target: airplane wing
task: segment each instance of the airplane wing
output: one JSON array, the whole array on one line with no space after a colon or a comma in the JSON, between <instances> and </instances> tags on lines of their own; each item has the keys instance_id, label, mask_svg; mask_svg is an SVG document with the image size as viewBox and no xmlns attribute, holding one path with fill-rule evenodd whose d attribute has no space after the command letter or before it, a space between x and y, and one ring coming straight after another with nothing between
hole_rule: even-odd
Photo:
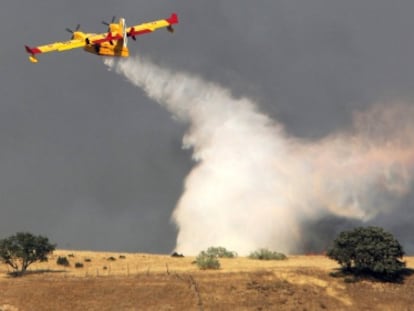
<instances>
[{"instance_id":1,"label":"airplane wing","mask_svg":"<svg viewBox=\"0 0 414 311\"><path fill-rule=\"evenodd\" d=\"M34 47L25 46L27 52L30 54L29 59L32 62L36 62L38 61L35 56L36 54L57 51L61 52L64 51L72 49L84 47L86 44L85 40L74 39L72 40L61 42L55 42L50 44Z\"/></svg>"},{"instance_id":2,"label":"airplane wing","mask_svg":"<svg viewBox=\"0 0 414 311\"><path fill-rule=\"evenodd\" d=\"M130 37L135 40L135 36L144 34L152 32L160 28L164 28L165 26L170 32L174 32L173 31L172 25L178 23L178 17L176 13L173 13L169 18L141 24L126 28L127 34L127 36Z\"/></svg>"}]
</instances>

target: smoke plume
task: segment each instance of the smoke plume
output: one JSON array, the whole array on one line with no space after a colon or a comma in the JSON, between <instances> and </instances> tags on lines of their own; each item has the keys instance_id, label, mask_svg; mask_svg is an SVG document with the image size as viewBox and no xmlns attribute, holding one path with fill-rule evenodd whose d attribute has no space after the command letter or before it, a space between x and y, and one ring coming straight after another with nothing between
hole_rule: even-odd
<instances>
[{"instance_id":1,"label":"smoke plume","mask_svg":"<svg viewBox=\"0 0 414 311\"><path fill-rule=\"evenodd\" d=\"M178 227L176 250L190 255L212 246L223 246L240 254L244 254L261 247L268 248L289 253L299 251L305 234L303 223L329 215L367 221L379 214L392 211L402 197L411 190L414 170L414 109L403 102L389 102L376 104L366 111L355 113L354 122L348 129L317 141L307 141L288 135L281 124L259 111L255 102L247 98L235 98L229 90L190 74L174 72L156 65L141 57L117 62L111 59L104 60L108 67L123 75L133 84L143 89L148 96L170 111L175 118L189 125L183 141L184 147L191 149L196 163L185 180L184 191L171 217Z\"/></svg>"}]
</instances>

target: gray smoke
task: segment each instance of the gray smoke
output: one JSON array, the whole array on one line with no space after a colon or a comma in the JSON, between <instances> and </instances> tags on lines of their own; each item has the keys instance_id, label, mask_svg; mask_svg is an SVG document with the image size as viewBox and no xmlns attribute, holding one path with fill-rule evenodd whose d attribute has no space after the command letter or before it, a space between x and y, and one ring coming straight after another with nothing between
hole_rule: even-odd
<instances>
[{"instance_id":1,"label":"gray smoke","mask_svg":"<svg viewBox=\"0 0 414 311\"><path fill-rule=\"evenodd\" d=\"M119 61L105 60L107 66L124 76L133 84L143 89L148 96L170 111L176 119L189 125L183 141L184 147L192 150L195 166L185 180L184 191L171 217L178 227L176 250L188 254L195 254L209 246L220 245L244 255L260 246L289 253L302 250L304 235L313 233L306 232L306 222L313 221L329 216L367 221L378 215L392 211L399 201L410 189L414 174L414 109L403 102L391 101L376 104L369 110L355 113L354 122L346 131L333 134L318 141L308 141L288 135L281 124L259 111L255 102L247 98L236 98L225 88L190 74L174 72L156 65L143 57Z\"/></svg>"}]
</instances>

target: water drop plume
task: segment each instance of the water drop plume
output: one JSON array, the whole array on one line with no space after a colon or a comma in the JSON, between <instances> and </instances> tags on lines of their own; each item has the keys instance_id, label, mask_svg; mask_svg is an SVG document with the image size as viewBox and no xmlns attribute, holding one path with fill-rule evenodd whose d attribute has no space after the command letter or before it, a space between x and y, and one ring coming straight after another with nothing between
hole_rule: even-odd
<instances>
[{"instance_id":1,"label":"water drop plume","mask_svg":"<svg viewBox=\"0 0 414 311\"><path fill-rule=\"evenodd\" d=\"M236 98L225 87L204 80L196 75L173 71L159 66L144 58L132 58L127 60L115 61L111 59L105 60L106 65L112 70L126 77L128 81L142 89L152 99L170 111L175 118L189 125L182 144L192 150L195 165L185 180L183 192L171 217L178 227L176 250L190 255L212 246L223 246L240 254L246 254L261 247L289 253L301 251L302 242L306 234L303 224L327 215L358 219L364 221L371 219L380 213L387 213L398 205L399 199L411 191L414 165L414 108L403 102L390 102L376 104L366 111L355 113L354 123L342 132L335 133L317 141L309 141L293 137L286 132L281 124L262 113L255 102L247 98Z\"/></svg>"}]
</instances>

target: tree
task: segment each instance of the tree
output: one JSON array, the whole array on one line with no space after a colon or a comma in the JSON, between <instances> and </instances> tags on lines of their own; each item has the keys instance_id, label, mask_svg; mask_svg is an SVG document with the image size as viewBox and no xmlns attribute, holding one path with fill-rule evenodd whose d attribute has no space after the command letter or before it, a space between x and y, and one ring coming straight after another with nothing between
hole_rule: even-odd
<instances>
[{"instance_id":1,"label":"tree","mask_svg":"<svg viewBox=\"0 0 414 311\"><path fill-rule=\"evenodd\" d=\"M382 228L370 226L371 227L359 227L349 231L341 232L334 241L333 246L327 253L328 257L337 261L341 266L344 272L355 274L367 274L386 279L392 279L398 277L405 267L405 263L399 260L404 256L404 251L399 242L394 238L392 234L383 230Z\"/></svg>"},{"instance_id":2,"label":"tree","mask_svg":"<svg viewBox=\"0 0 414 311\"><path fill-rule=\"evenodd\" d=\"M32 263L38 261L42 262L47 261L47 255L55 250L56 245L50 244L47 237L40 236L35 236L30 233L24 232L19 232L5 239L0 239L0 259L5 263L12 267L14 275L22 275Z\"/></svg>"}]
</instances>

